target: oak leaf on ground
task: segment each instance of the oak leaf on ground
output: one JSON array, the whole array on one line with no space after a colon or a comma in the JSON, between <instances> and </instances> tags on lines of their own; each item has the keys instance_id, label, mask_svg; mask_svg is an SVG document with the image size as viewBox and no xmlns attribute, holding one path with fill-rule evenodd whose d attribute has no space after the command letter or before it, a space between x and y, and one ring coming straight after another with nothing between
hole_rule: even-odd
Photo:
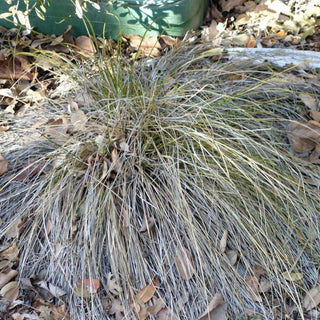
<instances>
[{"instance_id":1,"label":"oak leaf on ground","mask_svg":"<svg viewBox=\"0 0 320 320\"><path fill-rule=\"evenodd\" d=\"M175 261L177 268L182 279L186 280L190 280L193 276L195 272L195 269L193 261L191 252L185 248L182 247L182 248L178 250L176 254Z\"/></svg>"}]
</instances>

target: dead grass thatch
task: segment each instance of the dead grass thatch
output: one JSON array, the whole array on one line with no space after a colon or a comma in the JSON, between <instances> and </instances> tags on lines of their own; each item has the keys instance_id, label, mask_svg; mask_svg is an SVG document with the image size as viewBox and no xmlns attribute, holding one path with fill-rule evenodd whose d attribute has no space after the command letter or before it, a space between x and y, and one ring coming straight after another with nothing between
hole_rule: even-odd
<instances>
[{"instance_id":1,"label":"dead grass thatch","mask_svg":"<svg viewBox=\"0 0 320 320\"><path fill-rule=\"evenodd\" d=\"M92 72L89 66L72 70L77 86L75 90L87 93L93 102L84 106L78 101L88 120L80 129L75 122L63 142L46 138L46 130L41 138L11 152L7 142L5 155L11 165L8 173L0 177L2 192L0 203L2 217L1 236L8 225L20 217L25 222L20 241L20 274L24 277L38 275L67 291L67 300L72 319L114 319L103 307L104 297L121 301L124 319L138 318L131 304L137 292L156 278L161 282L155 296L164 300L166 305L181 319L198 319L216 292L223 295L229 317L234 319L249 309L269 320L285 313L293 306L302 315L302 299L316 281L320 250L318 213L320 209L318 190L305 182L317 179L320 170L290 154L285 130L289 120L301 118L299 92L320 94L314 86L293 81L285 72L276 72L269 68L242 62L215 62L200 57L204 49L181 47L173 50L163 57L131 64L120 58L101 59L95 62L99 72ZM102 288L88 299L74 294L79 279L99 279ZM26 162L41 164L45 173L39 170L34 177L19 181L14 178L19 168L24 167ZM254 295L250 281L254 276L270 283L270 288ZM302 273L304 278L299 281L287 281L288 273ZM122 290L112 294L110 272ZM64 109L58 116L68 118Z\"/></svg>"}]
</instances>

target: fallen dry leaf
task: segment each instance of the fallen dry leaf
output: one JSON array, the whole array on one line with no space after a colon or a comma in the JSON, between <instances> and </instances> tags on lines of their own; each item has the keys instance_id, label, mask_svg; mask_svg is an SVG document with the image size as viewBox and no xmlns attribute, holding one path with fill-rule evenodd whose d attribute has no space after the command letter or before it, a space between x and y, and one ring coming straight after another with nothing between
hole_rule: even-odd
<instances>
[{"instance_id":1,"label":"fallen dry leaf","mask_svg":"<svg viewBox=\"0 0 320 320\"><path fill-rule=\"evenodd\" d=\"M150 284L151 285L147 285L140 290L135 296L135 300L138 302L146 303L150 300L151 300L154 295L156 291L156 289L154 285Z\"/></svg>"},{"instance_id":2,"label":"fallen dry leaf","mask_svg":"<svg viewBox=\"0 0 320 320\"><path fill-rule=\"evenodd\" d=\"M313 96L308 94L300 93L299 96L302 101L305 105L306 106L311 110L309 111L319 111L319 108L320 106L316 98L316 97Z\"/></svg>"},{"instance_id":3,"label":"fallen dry leaf","mask_svg":"<svg viewBox=\"0 0 320 320\"><path fill-rule=\"evenodd\" d=\"M0 98L5 97L11 98L15 98L15 96L12 90L13 89L7 88L1 88L0 91Z\"/></svg>"},{"instance_id":4,"label":"fallen dry leaf","mask_svg":"<svg viewBox=\"0 0 320 320\"><path fill-rule=\"evenodd\" d=\"M246 47L249 48L255 48L257 45L255 38L252 36L250 36L250 40L246 43Z\"/></svg>"},{"instance_id":5,"label":"fallen dry leaf","mask_svg":"<svg viewBox=\"0 0 320 320\"><path fill-rule=\"evenodd\" d=\"M0 260L0 270L4 272L5 272L9 269L12 269L15 263L11 261L7 260Z\"/></svg>"},{"instance_id":6,"label":"fallen dry leaf","mask_svg":"<svg viewBox=\"0 0 320 320\"><path fill-rule=\"evenodd\" d=\"M162 47L158 40L158 38L157 36L147 37L142 38L142 37L135 35L125 35L126 38L130 40L130 45L136 49L141 48L153 48L162 49Z\"/></svg>"},{"instance_id":7,"label":"fallen dry leaf","mask_svg":"<svg viewBox=\"0 0 320 320\"><path fill-rule=\"evenodd\" d=\"M190 251L185 248L180 248L182 249L178 250L175 258L175 262L180 275L182 279L186 280L190 280L194 274L195 272L195 268L192 260L192 256Z\"/></svg>"},{"instance_id":8,"label":"fallen dry leaf","mask_svg":"<svg viewBox=\"0 0 320 320\"><path fill-rule=\"evenodd\" d=\"M317 144L314 150L313 149L308 159L311 163L316 164L320 164L320 144Z\"/></svg>"},{"instance_id":9,"label":"fallen dry leaf","mask_svg":"<svg viewBox=\"0 0 320 320\"><path fill-rule=\"evenodd\" d=\"M1 288L0 293L0 295L4 298L8 300L13 301L17 299L19 295L19 283L16 281L11 281Z\"/></svg>"},{"instance_id":10,"label":"fallen dry leaf","mask_svg":"<svg viewBox=\"0 0 320 320\"><path fill-rule=\"evenodd\" d=\"M174 38L170 36L166 35L161 35L159 39L160 44L162 41L166 46L170 47L177 46L175 45L179 44L180 40L178 38Z\"/></svg>"},{"instance_id":11,"label":"fallen dry leaf","mask_svg":"<svg viewBox=\"0 0 320 320\"><path fill-rule=\"evenodd\" d=\"M87 36L78 36L75 40L75 44L80 50L80 52L86 56L91 57L95 55L96 51L92 40Z\"/></svg>"},{"instance_id":12,"label":"fallen dry leaf","mask_svg":"<svg viewBox=\"0 0 320 320\"><path fill-rule=\"evenodd\" d=\"M32 304L33 309L34 309L42 316L39 318L32 318L30 317L30 319L40 320L70 320L70 316L68 312L65 303L60 306L56 306L48 302L38 299ZM29 318L27 318L23 320L29 319Z\"/></svg>"},{"instance_id":13,"label":"fallen dry leaf","mask_svg":"<svg viewBox=\"0 0 320 320\"><path fill-rule=\"evenodd\" d=\"M1 60L0 61L0 79L19 80L31 81L33 78L32 74L30 72L32 67L27 57L23 55L11 55Z\"/></svg>"},{"instance_id":14,"label":"fallen dry leaf","mask_svg":"<svg viewBox=\"0 0 320 320\"><path fill-rule=\"evenodd\" d=\"M310 112L309 114L312 119L318 122L320 122L320 111L310 111Z\"/></svg>"},{"instance_id":15,"label":"fallen dry leaf","mask_svg":"<svg viewBox=\"0 0 320 320\"><path fill-rule=\"evenodd\" d=\"M139 320L146 320L149 315L146 305L140 301L136 301L134 300L130 305L132 309L136 315L138 319Z\"/></svg>"},{"instance_id":16,"label":"fallen dry leaf","mask_svg":"<svg viewBox=\"0 0 320 320\"><path fill-rule=\"evenodd\" d=\"M245 276L245 281L248 286L251 297L254 302L261 302L262 300L262 299L259 293L259 281L257 277L255 276Z\"/></svg>"},{"instance_id":17,"label":"fallen dry leaf","mask_svg":"<svg viewBox=\"0 0 320 320\"><path fill-rule=\"evenodd\" d=\"M33 283L35 287L39 287L47 291L53 296L57 298L58 298L66 294L66 292L60 288L56 286L49 282L42 280L41 280Z\"/></svg>"},{"instance_id":18,"label":"fallen dry leaf","mask_svg":"<svg viewBox=\"0 0 320 320\"><path fill-rule=\"evenodd\" d=\"M135 35L125 35L125 39L126 37L130 42L130 46L136 50L140 52L140 54L145 55L158 56L162 55L161 54L162 47L159 41L157 36L149 37L145 37L143 38L139 36Z\"/></svg>"},{"instance_id":19,"label":"fallen dry leaf","mask_svg":"<svg viewBox=\"0 0 320 320\"><path fill-rule=\"evenodd\" d=\"M77 282L76 288L74 289L74 293L78 296L86 298L92 296L90 295L96 294L98 290L100 287L100 281L97 279L86 278L84 279L79 279Z\"/></svg>"},{"instance_id":20,"label":"fallen dry leaf","mask_svg":"<svg viewBox=\"0 0 320 320\"><path fill-rule=\"evenodd\" d=\"M0 132L5 132L9 130L10 128L10 126L6 126L0 125Z\"/></svg>"},{"instance_id":21,"label":"fallen dry leaf","mask_svg":"<svg viewBox=\"0 0 320 320\"><path fill-rule=\"evenodd\" d=\"M122 290L121 286L118 285L111 272L109 272L107 278L107 289L109 292L115 296L118 296L122 291Z\"/></svg>"},{"instance_id":22,"label":"fallen dry leaf","mask_svg":"<svg viewBox=\"0 0 320 320\"><path fill-rule=\"evenodd\" d=\"M0 289L1 289L9 282L14 278L17 276L18 272L15 270L9 270L8 272L4 273L0 273Z\"/></svg>"},{"instance_id":23,"label":"fallen dry leaf","mask_svg":"<svg viewBox=\"0 0 320 320\"><path fill-rule=\"evenodd\" d=\"M320 286L315 286L317 287L314 287L306 293L306 295L304 298L303 303L303 307L308 311L317 307L320 303Z\"/></svg>"},{"instance_id":24,"label":"fallen dry leaf","mask_svg":"<svg viewBox=\"0 0 320 320\"><path fill-rule=\"evenodd\" d=\"M129 152L130 150L129 146L125 141L121 141L119 144L119 149L124 152Z\"/></svg>"},{"instance_id":25,"label":"fallen dry leaf","mask_svg":"<svg viewBox=\"0 0 320 320\"><path fill-rule=\"evenodd\" d=\"M52 305L51 308L51 315L53 319L54 320L70 320L70 316L68 312L65 304L62 305L57 307L57 306Z\"/></svg>"},{"instance_id":26,"label":"fallen dry leaf","mask_svg":"<svg viewBox=\"0 0 320 320\"><path fill-rule=\"evenodd\" d=\"M310 152L314 149L317 144L320 144L320 124L312 120L308 122L296 122L298 121L291 122L288 128L288 137L292 148L295 152L304 154L302 153Z\"/></svg>"},{"instance_id":27,"label":"fallen dry leaf","mask_svg":"<svg viewBox=\"0 0 320 320\"><path fill-rule=\"evenodd\" d=\"M17 246L16 242L13 242L9 247L4 250L0 252L0 258L4 260L7 260L13 262L18 262L19 250Z\"/></svg>"},{"instance_id":28,"label":"fallen dry leaf","mask_svg":"<svg viewBox=\"0 0 320 320\"><path fill-rule=\"evenodd\" d=\"M154 298L152 302L153 302L153 304L147 308L148 313L154 316L156 316L162 309L166 307L166 305L163 299L159 298Z\"/></svg>"},{"instance_id":29,"label":"fallen dry leaf","mask_svg":"<svg viewBox=\"0 0 320 320\"><path fill-rule=\"evenodd\" d=\"M224 301L223 297L220 293L216 293L206 309L202 315L200 316L198 320L227 320L226 314Z\"/></svg>"}]
</instances>

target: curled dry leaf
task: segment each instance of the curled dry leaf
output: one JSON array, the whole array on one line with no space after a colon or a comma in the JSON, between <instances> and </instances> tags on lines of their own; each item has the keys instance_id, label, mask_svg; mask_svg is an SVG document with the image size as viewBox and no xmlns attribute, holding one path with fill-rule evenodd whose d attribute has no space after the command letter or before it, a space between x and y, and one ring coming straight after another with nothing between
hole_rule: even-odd
<instances>
[{"instance_id":1,"label":"curled dry leaf","mask_svg":"<svg viewBox=\"0 0 320 320\"><path fill-rule=\"evenodd\" d=\"M320 286L315 286L317 287L314 287L310 290L309 290L304 298L303 303L303 307L308 311L317 307L320 303Z\"/></svg>"},{"instance_id":2,"label":"curled dry leaf","mask_svg":"<svg viewBox=\"0 0 320 320\"><path fill-rule=\"evenodd\" d=\"M17 246L16 242L13 242L11 246L10 246L4 250L0 252L0 258L4 260L8 260L9 261L14 262L18 261L19 251L18 247Z\"/></svg>"},{"instance_id":3,"label":"curled dry leaf","mask_svg":"<svg viewBox=\"0 0 320 320\"><path fill-rule=\"evenodd\" d=\"M92 41L88 36L80 36L75 39L75 44L80 50L80 52L86 56L91 57L95 55L96 51L96 50Z\"/></svg>"},{"instance_id":4,"label":"curled dry leaf","mask_svg":"<svg viewBox=\"0 0 320 320\"><path fill-rule=\"evenodd\" d=\"M9 282L14 278L17 276L18 272L15 270L11 270L5 273L0 273L0 289L1 289Z\"/></svg>"},{"instance_id":5,"label":"curled dry leaf","mask_svg":"<svg viewBox=\"0 0 320 320\"><path fill-rule=\"evenodd\" d=\"M178 38L174 38L170 36L166 35L161 35L159 41L159 42L163 42L165 46L172 47L177 45L180 41Z\"/></svg>"},{"instance_id":6,"label":"curled dry leaf","mask_svg":"<svg viewBox=\"0 0 320 320\"><path fill-rule=\"evenodd\" d=\"M245 282L247 283L252 300L256 302L261 302L262 300L262 299L259 293L260 289L259 288L259 281L257 277L255 276L245 276Z\"/></svg>"},{"instance_id":7,"label":"curled dry leaf","mask_svg":"<svg viewBox=\"0 0 320 320\"><path fill-rule=\"evenodd\" d=\"M145 37L143 38L139 36L135 35L125 35L125 39L126 38L130 41L130 46L136 50L139 50L140 53L144 55L158 56L162 53L161 52L162 47L158 40L158 36L150 37Z\"/></svg>"},{"instance_id":8,"label":"curled dry leaf","mask_svg":"<svg viewBox=\"0 0 320 320\"><path fill-rule=\"evenodd\" d=\"M199 318L198 320L211 320L215 319L220 320L227 320L224 302L223 296L219 293L216 293L213 298L204 312Z\"/></svg>"},{"instance_id":9,"label":"curled dry leaf","mask_svg":"<svg viewBox=\"0 0 320 320\"><path fill-rule=\"evenodd\" d=\"M296 122L298 121L291 122L288 128L288 137L292 148L294 152L301 153L309 153L314 149L316 145L320 144L320 123L312 120L308 122Z\"/></svg>"},{"instance_id":10,"label":"curled dry leaf","mask_svg":"<svg viewBox=\"0 0 320 320\"><path fill-rule=\"evenodd\" d=\"M194 274L195 273L195 269L192 258L191 252L185 248L180 248L182 249L178 250L175 258L175 262L180 275L182 279L186 280L190 280Z\"/></svg>"},{"instance_id":11,"label":"curled dry leaf","mask_svg":"<svg viewBox=\"0 0 320 320\"><path fill-rule=\"evenodd\" d=\"M302 101L305 105L306 106L312 111L319 111L319 104L316 98L316 97L313 96L308 94L300 93L299 96Z\"/></svg>"},{"instance_id":12,"label":"curled dry leaf","mask_svg":"<svg viewBox=\"0 0 320 320\"><path fill-rule=\"evenodd\" d=\"M147 37L142 38L142 37L135 35L126 35L125 37L130 40L130 45L136 49L141 48L153 48L162 49L162 47L158 40L158 38L157 36Z\"/></svg>"},{"instance_id":13,"label":"curled dry leaf","mask_svg":"<svg viewBox=\"0 0 320 320\"><path fill-rule=\"evenodd\" d=\"M0 125L0 132L5 132L9 130L10 128L10 126L8 126Z\"/></svg>"},{"instance_id":14,"label":"curled dry leaf","mask_svg":"<svg viewBox=\"0 0 320 320\"><path fill-rule=\"evenodd\" d=\"M138 302L146 303L150 300L151 300L154 295L156 291L156 289L154 285L150 284L142 288L135 296L135 300Z\"/></svg>"},{"instance_id":15,"label":"curled dry leaf","mask_svg":"<svg viewBox=\"0 0 320 320\"><path fill-rule=\"evenodd\" d=\"M19 284L17 281L13 281L8 283L0 290L0 295L4 298L8 300L13 301L17 299L19 295Z\"/></svg>"},{"instance_id":16,"label":"curled dry leaf","mask_svg":"<svg viewBox=\"0 0 320 320\"><path fill-rule=\"evenodd\" d=\"M8 55L10 56L3 58L5 59L0 59L0 79L21 80L31 81L34 78L30 72L31 68L32 68L27 56L15 54L16 55Z\"/></svg>"},{"instance_id":17,"label":"curled dry leaf","mask_svg":"<svg viewBox=\"0 0 320 320\"><path fill-rule=\"evenodd\" d=\"M13 267L15 263L11 261L7 260L0 260L0 270L3 271L7 271L7 270L12 268Z\"/></svg>"},{"instance_id":18,"label":"curled dry leaf","mask_svg":"<svg viewBox=\"0 0 320 320\"><path fill-rule=\"evenodd\" d=\"M0 176L7 172L8 168L8 160L6 160L0 153Z\"/></svg>"},{"instance_id":19,"label":"curled dry leaf","mask_svg":"<svg viewBox=\"0 0 320 320\"><path fill-rule=\"evenodd\" d=\"M34 286L39 287L47 291L53 296L57 298L58 298L66 294L66 292L60 288L56 286L49 282L42 280L40 281L34 282Z\"/></svg>"},{"instance_id":20,"label":"curled dry leaf","mask_svg":"<svg viewBox=\"0 0 320 320\"><path fill-rule=\"evenodd\" d=\"M220 242L219 246L221 251L224 252L225 252L227 243L228 234L228 230L224 230L222 237L220 241Z\"/></svg>"}]
</instances>

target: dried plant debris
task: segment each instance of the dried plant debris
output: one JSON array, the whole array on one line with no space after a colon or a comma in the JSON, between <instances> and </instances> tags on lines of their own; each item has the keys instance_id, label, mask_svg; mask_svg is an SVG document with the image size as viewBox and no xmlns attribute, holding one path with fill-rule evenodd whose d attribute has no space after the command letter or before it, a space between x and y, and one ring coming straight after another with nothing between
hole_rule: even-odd
<instances>
[{"instance_id":1,"label":"dried plant debris","mask_svg":"<svg viewBox=\"0 0 320 320\"><path fill-rule=\"evenodd\" d=\"M207 41L211 41L215 45L219 45L224 47L237 46L251 48L259 47L272 48L284 48L291 47L300 49L300 48L317 51L320 49L319 34L320 29L316 23L320 7L316 0L306 2L293 0L287 1L276 0L258 1L236 0L219 0L214 2L207 13L207 26L203 27L202 38Z\"/></svg>"},{"instance_id":2,"label":"dried plant debris","mask_svg":"<svg viewBox=\"0 0 320 320\"><path fill-rule=\"evenodd\" d=\"M212 60L207 47L180 44L165 55L154 59L141 59L130 62L127 57L111 57L105 60L86 60L79 69L75 64L69 64L70 93L40 105L32 104L20 119L15 113L7 114L9 130L1 131L0 160L0 205L1 221L0 279L4 313L14 318L93 319L269 319L290 317L295 311L306 317L318 308L316 259L319 255L319 226L316 221L320 206L317 188L305 181L319 181L319 167L312 158L318 153L317 121L310 112L318 112L317 99L319 95L317 75L310 71L274 70L264 65L255 65L248 61ZM14 99L15 90L4 87L3 98ZM292 153L305 154L303 161ZM91 98L81 100L78 92Z\"/></svg>"}]
</instances>

